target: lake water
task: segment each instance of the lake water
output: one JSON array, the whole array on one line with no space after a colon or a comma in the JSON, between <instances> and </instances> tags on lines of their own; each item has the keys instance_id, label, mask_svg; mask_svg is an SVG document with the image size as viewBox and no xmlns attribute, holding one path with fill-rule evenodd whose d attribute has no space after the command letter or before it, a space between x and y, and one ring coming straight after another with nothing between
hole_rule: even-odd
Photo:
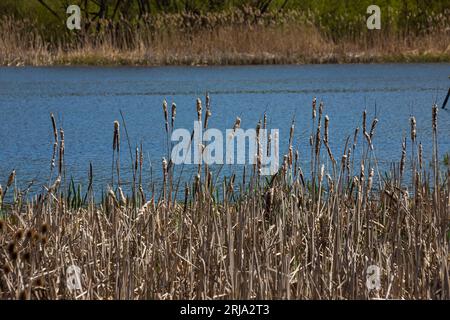
<instances>
[{"instance_id":1,"label":"lake water","mask_svg":"<svg viewBox=\"0 0 450 320\"><path fill-rule=\"evenodd\" d=\"M414 113L417 121L418 138L424 145L424 154L428 156L431 145L431 105L436 100L441 105L450 84L450 64L360 64L356 65L260 66L220 67L172 67L150 68L125 67L109 68L85 67L19 68L0 68L0 183L4 185L11 170L16 169L18 186L25 186L31 179L36 179L36 187L48 181L53 138L49 113L54 112L58 126L64 127L65 137L67 174L77 181L86 181L90 161L93 165L96 185L104 187L111 179L113 120L120 120L120 109L125 116L132 147L143 142L146 166L145 179L150 179L149 162L153 164L153 179L161 173L161 157L166 155L163 113L161 107L163 99L177 104L176 127L191 129L196 118L195 103L197 97L204 99L205 91L210 92L212 113L208 126L224 130L232 127L237 115L242 119L242 129L253 128L266 111L270 128L280 128L280 149L285 151L292 117L296 119L295 144L299 150L301 160L306 167L309 160L309 135L311 128L311 101L314 95L325 103L324 113L330 117L330 145L336 157L340 158L346 137L353 134L355 127L360 125L363 110L367 108L369 125L375 113L379 119L374 141L376 154L382 166L387 169L390 162L400 160L402 135L409 135L409 116ZM450 152L450 111L439 109L439 153ZM128 180L129 156L124 131L122 130L122 159L124 178Z\"/></svg>"}]
</instances>

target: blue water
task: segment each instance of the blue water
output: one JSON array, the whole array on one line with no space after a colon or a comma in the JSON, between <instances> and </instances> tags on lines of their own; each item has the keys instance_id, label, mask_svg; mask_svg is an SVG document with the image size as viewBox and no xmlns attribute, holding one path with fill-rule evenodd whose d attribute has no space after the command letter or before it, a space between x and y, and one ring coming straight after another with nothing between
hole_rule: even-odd
<instances>
[{"instance_id":1,"label":"blue water","mask_svg":"<svg viewBox=\"0 0 450 320\"><path fill-rule=\"evenodd\" d=\"M121 67L115 68L80 67L24 68L0 68L0 183L4 185L11 170L16 169L18 186L24 187L30 180L35 180L35 192L43 184L48 182L53 136L49 113L55 113L58 126L63 126L65 133L67 176L79 181L86 181L90 161L93 165L96 185L104 187L111 179L113 120L120 120L120 110L124 113L132 148L143 143L145 158L145 187L149 185L151 162L153 179L157 181L161 170L161 158L166 155L163 114L161 105L164 98L177 104L176 127L191 129L196 118L195 101L198 96L204 100L205 91L210 92L212 113L208 126L224 130L232 127L237 115L242 119L242 129L253 128L266 111L269 127L280 129L280 149L284 151L288 141L290 123L294 115L296 120L295 144L298 148L303 165L307 166L309 159L309 135L311 128L311 101L314 95L325 103L324 113L330 117L330 145L336 157L340 158L346 137L353 134L355 127L360 125L363 110L367 108L369 125L375 113L379 120L374 141L376 155L382 167L388 170L390 162L399 161L401 154L401 140L403 135L409 136L409 116L414 113L417 121L418 140L423 142L425 155L429 155L431 144L431 106L434 101L441 105L450 84L450 64L360 64L356 65L256 66L220 67L172 67L150 68ZM441 155L450 151L450 111L439 110L439 151ZM122 172L125 181L130 181L128 146L122 129ZM187 172L196 168L188 165Z\"/></svg>"}]
</instances>

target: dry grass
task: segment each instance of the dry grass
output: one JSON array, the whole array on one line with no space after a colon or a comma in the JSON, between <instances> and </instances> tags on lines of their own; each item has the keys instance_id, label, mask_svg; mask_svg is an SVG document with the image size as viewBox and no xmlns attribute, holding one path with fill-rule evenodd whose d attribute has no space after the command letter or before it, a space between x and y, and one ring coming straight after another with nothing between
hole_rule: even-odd
<instances>
[{"instance_id":1,"label":"dry grass","mask_svg":"<svg viewBox=\"0 0 450 320\"><path fill-rule=\"evenodd\" d=\"M258 174L257 164L241 176L233 175L216 184L216 178L208 166L200 166L192 184L187 184L177 197L178 183L175 167L163 159L163 190L144 192L141 174L144 161L142 149L126 150L126 123L114 122L112 176L111 187L100 204L95 204L90 183L85 197L72 196L59 185L64 173L64 132L58 131L53 115L54 147L50 182L43 193L27 201L17 191L13 204L3 204L4 219L0 221L0 299L30 298L36 299L348 299L394 298L399 299L450 299L449 264L450 165L439 168L436 145L437 129L437 107L433 105L433 159L431 167L424 163L421 147L416 140L415 118L410 119L411 135L399 150L399 162L386 177L381 177L372 145L378 119L369 120L364 111L362 124L348 140L341 155L331 154L328 137L333 121L323 114L323 103L317 105L314 98L312 116L313 130L311 134L311 173L309 181L298 165L299 159L309 153L305 150L295 151L293 137L295 122L291 125L289 148L279 172L268 180ZM123 194L120 176L120 154L129 151L133 159L133 179L132 194L127 197ZM66 269L72 265L80 266L82 290L70 292L66 285ZM366 271L369 264L381 267L381 289L369 291L366 287ZM176 122L176 106L172 108L172 120L166 102L163 111L168 137ZM193 117L212 116L208 96L203 113L200 99ZM16 178L12 172L2 193L2 201ZM265 116L257 127L265 129L267 121ZM354 154L364 154L359 161ZM405 176L413 177L409 185ZM239 118L234 127L241 126Z\"/></svg>"},{"instance_id":2,"label":"dry grass","mask_svg":"<svg viewBox=\"0 0 450 320\"><path fill-rule=\"evenodd\" d=\"M60 64L127 65L193 65L216 64L281 64L304 63L407 61L450 61L450 39L448 14L443 13L433 18L432 27L423 28L420 32L406 32L399 30L389 24L380 31L369 31L360 27L365 25L364 19L343 24L343 36L337 29L332 34L320 27L321 21L315 21L312 14L295 11L262 14L237 10L226 13L211 13L201 16L190 14L164 14L143 17L135 26L126 21L102 21L97 32L91 30L75 33L62 29L52 36L32 21L17 21L9 17L0 17L0 47L5 48L0 51L0 65L56 65Z\"/></svg>"}]
</instances>

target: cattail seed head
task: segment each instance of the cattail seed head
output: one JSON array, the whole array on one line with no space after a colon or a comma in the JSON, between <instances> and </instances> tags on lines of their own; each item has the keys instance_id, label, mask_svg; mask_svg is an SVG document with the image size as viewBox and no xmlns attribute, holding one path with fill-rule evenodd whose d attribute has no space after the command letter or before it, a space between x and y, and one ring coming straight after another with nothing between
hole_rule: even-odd
<instances>
[{"instance_id":1,"label":"cattail seed head","mask_svg":"<svg viewBox=\"0 0 450 320\"><path fill-rule=\"evenodd\" d=\"M266 212L270 212L272 207L274 196L274 188L271 188L266 192L265 197L265 206Z\"/></svg>"},{"instance_id":2,"label":"cattail seed head","mask_svg":"<svg viewBox=\"0 0 450 320\"><path fill-rule=\"evenodd\" d=\"M21 290L17 298L19 299L17 300L28 300L29 298L29 296L27 290Z\"/></svg>"},{"instance_id":3,"label":"cattail seed head","mask_svg":"<svg viewBox=\"0 0 450 320\"><path fill-rule=\"evenodd\" d=\"M46 235L49 229L49 228L48 224L44 223L43 223L40 228L40 230L41 234Z\"/></svg>"},{"instance_id":4,"label":"cattail seed head","mask_svg":"<svg viewBox=\"0 0 450 320\"><path fill-rule=\"evenodd\" d=\"M52 112L50 115L52 123L53 130L55 143L57 144L58 140L57 130L56 126L56 122L53 114Z\"/></svg>"},{"instance_id":5,"label":"cattail seed head","mask_svg":"<svg viewBox=\"0 0 450 320\"><path fill-rule=\"evenodd\" d=\"M355 149L357 144L357 139L359 131L359 127L356 127L354 133L353 145L352 148Z\"/></svg>"},{"instance_id":6,"label":"cattail seed head","mask_svg":"<svg viewBox=\"0 0 450 320\"><path fill-rule=\"evenodd\" d=\"M236 117L235 123L233 127L233 131L234 131L240 128L241 123L241 119L238 117Z\"/></svg>"},{"instance_id":7,"label":"cattail seed head","mask_svg":"<svg viewBox=\"0 0 450 320\"><path fill-rule=\"evenodd\" d=\"M120 126L118 121L114 121L114 129L113 144L113 148L114 152L116 149L118 153L119 152L120 146Z\"/></svg>"},{"instance_id":8,"label":"cattail seed head","mask_svg":"<svg viewBox=\"0 0 450 320\"><path fill-rule=\"evenodd\" d=\"M379 120L376 118L374 118L374 120L372 122L370 131L369 136L371 141L372 141L372 137L373 137L376 125L377 124Z\"/></svg>"},{"instance_id":9,"label":"cattail seed head","mask_svg":"<svg viewBox=\"0 0 450 320\"><path fill-rule=\"evenodd\" d=\"M9 242L7 246L7 251L11 260L13 261L17 260L18 256L18 253L16 247L16 243L14 242Z\"/></svg>"},{"instance_id":10,"label":"cattail seed head","mask_svg":"<svg viewBox=\"0 0 450 320\"><path fill-rule=\"evenodd\" d=\"M322 100L319 105L319 121L320 121L322 117L324 105Z\"/></svg>"},{"instance_id":11,"label":"cattail seed head","mask_svg":"<svg viewBox=\"0 0 450 320\"><path fill-rule=\"evenodd\" d=\"M432 123L433 131L436 131L437 129L437 120L438 110L438 106L435 104L433 104L432 111Z\"/></svg>"},{"instance_id":12,"label":"cattail seed head","mask_svg":"<svg viewBox=\"0 0 450 320\"><path fill-rule=\"evenodd\" d=\"M293 150L292 146L289 146L288 159L288 163L290 167L292 167L293 161Z\"/></svg>"},{"instance_id":13,"label":"cattail seed head","mask_svg":"<svg viewBox=\"0 0 450 320\"><path fill-rule=\"evenodd\" d=\"M325 125L324 140L325 144L328 144L328 136L329 122L329 118L326 114L325 119Z\"/></svg>"},{"instance_id":14,"label":"cattail seed head","mask_svg":"<svg viewBox=\"0 0 450 320\"><path fill-rule=\"evenodd\" d=\"M174 103L172 103L171 118L171 124L172 128L173 128L176 116L176 104Z\"/></svg>"},{"instance_id":15,"label":"cattail seed head","mask_svg":"<svg viewBox=\"0 0 450 320\"><path fill-rule=\"evenodd\" d=\"M28 263L29 263L31 259L31 255L29 251L24 251L26 252L22 253L22 260Z\"/></svg>"},{"instance_id":16,"label":"cattail seed head","mask_svg":"<svg viewBox=\"0 0 450 320\"><path fill-rule=\"evenodd\" d=\"M420 141L419 146L419 150L418 154L419 158L419 165L420 169L422 169L423 163L423 147Z\"/></svg>"},{"instance_id":17,"label":"cattail seed head","mask_svg":"<svg viewBox=\"0 0 450 320\"><path fill-rule=\"evenodd\" d=\"M290 128L289 144L291 145L293 140L294 130L295 126L294 122L293 122Z\"/></svg>"},{"instance_id":18,"label":"cattail seed head","mask_svg":"<svg viewBox=\"0 0 450 320\"><path fill-rule=\"evenodd\" d=\"M206 109L209 110L210 110L210 97L208 91L206 94L205 101Z\"/></svg>"},{"instance_id":19,"label":"cattail seed head","mask_svg":"<svg viewBox=\"0 0 450 320\"><path fill-rule=\"evenodd\" d=\"M314 120L316 117L316 97L313 97L312 106L312 119Z\"/></svg>"},{"instance_id":20,"label":"cattail seed head","mask_svg":"<svg viewBox=\"0 0 450 320\"><path fill-rule=\"evenodd\" d=\"M366 124L367 112L365 109L363 112L363 120L362 125L363 129L363 133L364 133L368 132L366 130Z\"/></svg>"},{"instance_id":21,"label":"cattail seed head","mask_svg":"<svg viewBox=\"0 0 450 320\"><path fill-rule=\"evenodd\" d=\"M16 241L18 241L22 240L24 233L23 229L20 228L16 231L15 236Z\"/></svg>"},{"instance_id":22,"label":"cattail seed head","mask_svg":"<svg viewBox=\"0 0 450 320\"><path fill-rule=\"evenodd\" d=\"M118 190L120 202L121 205L126 206L127 202L127 200L121 187L118 187Z\"/></svg>"},{"instance_id":23,"label":"cattail seed head","mask_svg":"<svg viewBox=\"0 0 450 320\"><path fill-rule=\"evenodd\" d=\"M205 115L205 119L204 128L206 129L208 125L208 121L212 114L210 110L208 109L207 108Z\"/></svg>"},{"instance_id":24,"label":"cattail seed head","mask_svg":"<svg viewBox=\"0 0 450 320\"><path fill-rule=\"evenodd\" d=\"M168 119L168 105L166 100L164 98L163 103L162 107L163 109L164 118L167 123Z\"/></svg>"},{"instance_id":25,"label":"cattail seed head","mask_svg":"<svg viewBox=\"0 0 450 320\"><path fill-rule=\"evenodd\" d=\"M33 234L33 233L32 229L28 229L25 233L25 239L28 241L32 238Z\"/></svg>"},{"instance_id":26,"label":"cattail seed head","mask_svg":"<svg viewBox=\"0 0 450 320\"><path fill-rule=\"evenodd\" d=\"M324 164L322 164L319 172L319 178L318 176L320 183L323 179L324 175Z\"/></svg>"},{"instance_id":27,"label":"cattail seed head","mask_svg":"<svg viewBox=\"0 0 450 320\"><path fill-rule=\"evenodd\" d=\"M320 150L321 146L321 128L319 125L317 128L316 137L315 152L316 156L319 155Z\"/></svg>"},{"instance_id":28,"label":"cattail seed head","mask_svg":"<svg viewBox=\"0 0 450 320\"><path fill-rule=\"evenodd\" d=\"M16 174L15 169L13 169L9 176L7 183L7 186L8 188L13 184L15 177Z\"/></svg>"},{"instance_id":29,"label":"cattail seed head","mask_svg":"<svg viewBox=\"0 0 450 320\"><path fill-rule=\"evenodd\" d=\"M402 142L402 155L400 163L400 176L402 176L404 171L406 159L406 137L405 137Z\"/></svg>"},{"instance_id":30,"label":"cattail seed head","mask_svg":"<svg viewBox=\"0 0 450 320\"><path fill-rule=\"evenodd\" d=\"M167 175L168 165L167 160L164 158L162 158L162 163L163 173L165 177Z\"/></svg>"},{"instance_id":31,"label":"cattail seed head","mask_svg":"<svg viewBox=\"0 0 450 320\"><path fill-rule=\"evenodd\" d=\"M10 267L8 267L10 266L6 264L2 266L4 267L2 268L4 273L7 274L8 274L12 271Z\"/></svg>"},{"instance_id":32,"label":"cattail seed head","mask_svg":"<svg viewBox=\"0 0 450 320\"><path fill-rule=\"evenodd\" d=\"M196 108L198 117L198 121L201 121L202 109L202 103L200 99L198 97L196 103Z\"/></svg>"},{"instance_id":33,"label":"cattail seed head","mask_svg":"<svg viewBox=\"0 0 450 320\"><path fill-rule=\"evenodd\" d=\"M411 141L414 142L415 142L416 138L416 121L415 117L412 116L410 119L411 135Z\"/></svg>"}]
</instances>

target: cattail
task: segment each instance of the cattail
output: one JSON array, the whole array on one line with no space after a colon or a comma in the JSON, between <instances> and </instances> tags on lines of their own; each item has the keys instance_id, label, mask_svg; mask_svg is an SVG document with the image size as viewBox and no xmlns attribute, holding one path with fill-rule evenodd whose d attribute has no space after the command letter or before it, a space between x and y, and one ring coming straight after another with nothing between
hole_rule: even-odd
<instances>
[{"instance_id":1,"label":"cattail","mask_svg":"<svg viewBox=\"0 0 450 320\"><path fill-rule=\"evenodd\" d=\"M196 106L198 118L198 121L201 121L202 109L202 104L200 99L198 98L197 97Z\"/></svg>"},{"instance_id":2,"label":"cattail","mask_svg":"<svg viewBox=\"0 0 450 320\"><path fill-rule=\"evenodd\" d=\"M320 122L322 117L324 105L322 100L319 105L319 124Z\"/></svg>"},{"instance_id":3,"label":"cattail","mask_svg":"<svg viewBox=\"0 0 450 320\"><path fill-rule=\"evenodd\" d=\"M350 170L350 162L352 151L352 149L348 149L348 150L346 158L346 169L349 170Z\"/></svg>"},{"instance_id":4,"label":"cattail","mask_svg":"<svg viewBox=\"0 0 450 320\"><path fill-rule=\"evenodd\" d=\"M22 238L24 233L23 229L19 228L16 232L15 235L15 239L16 241L20 241Z\"/></svg>"},{"instance_id":5,"label":"cattail","mask_svg":"<svg viewBox=\"0 0 450 320\"><path fill-rule=\"evenodd\" d=\"M411 135L411 141L414 142L415 142L416 138L416 121L415 117L412 116L410 119Z\"/></svg>"},{"instance_id":6,"label":"cattail","mask_svg":"<svg viewBox=\"0 0 450 320\"><path fill-rule=\"evenodd\" d=\"M139 165L139 149L140 148L136 147L135 152L134 165L134 169L136 173Z\"/></svg>"},{"instance_id":7,"label":"cattail","mask_svg":"<svg viewBox=\"0 0 450 320\"><path fill-rule=\"evenodd\" d=\"M60 128L60 141L59 158L59 172L60 176L62 174L63 166L64 153L65 149L64 138L64 132L62 128Z\"/></svg>"},{"instance_id":8,"label":"cattail","mask_svg":"<svg viewBox=\"0 0 450 320\"><path fill-rule=\"evenodd\" d=\"M162 158L162 164L163 172L164 176L166 176L168 171L168 164L166 159L164 158Z\"/></svg>"},{"instance_id":9,"label":"cattail","mask_svg":"<svg viewBox=\"0 0 450 320\"><path fill-rule=\"evenodd\" d=\"M319 126L318 125L316 135L316 139L315 152L316 156L318 156L320 151L321 145L321 127Z\"/></svg>"},{"instance_id":10,"label":"cattail","mask_svg":"<svg viewBox=\"0 0 450 320\"><path fill-rule=\"evenodd\" d=\"M6 275L10 273L12 271L9 265L5 264L3 267L3 271L5 275L6 273Z\"/></svg>"},{"instance_id":11,"label":"cattail","mask_svg":"<svg viewBox=\"0 0 450 320\"><path fill-rule=\"evenodd\" d=\"M402 176L404 171L406 158L406 137L405 137L402 142L402 153L400 165L400 176Z\"/></svg>"},{"instance_id":12,"label":"cattail","mask_svg":"<svg viewBox=\"0 0 450 320\"><path fill-rule=\"evenodd\" d=\"M125 196L121 187L118 187L118 191L120 199L120 202L119 203L124 206L126 206L127 202L127 200Z\"/></svg>"},{"instance_id":13,"label":"cattail","mask_svg":"<svg viewBox=\"0 0 450 320\"><path fill-rule=\"evenodd\" d=\"M206 110L210 110L210 97L208 92L207 91L205 98L205 100Z\"/></svg>"},{"instance_id":14,"label":"cattail","mask_svg":"<svg viewBox=\"0 0 450 320\"><path fill-rule=\"evenodd\" d=\"M235 131L240 128L241 123L241 119L238 117L236 117L235 123L233 127L233 131Z\"/></svg>"},{"instance_id":15,"label":"cattail","mask_svg":"<svg viewBox=\"0 0 450 320\"><path fill-rule=\"evenodd\" d=\"M113 146L113 151L117 150L118 153L120 150L120 130L119 128L120 126L118 121L114 121L114 129Z\"/></svg>"},{"instance_id":16,"label":"cattail","mask_svg":"<svg viewBox=\"0 0 450 320\"><path fill-rule=\"evenodd\" d=\"M61 177L59 174L58 176L53 184L48 188L48 192L51 193L52 193L57 190L61 182Z\"/></svg>"},{"instance_id":17,"label":"cattail","mask_svg":"<svg viewBox=\"0 0 450 320\"><path fill-rule=\"evenodd\" d=\"M367 189L367 193L369 193L372 187L373 182L374 170L372 167L369 172L368 184Z\"/></svg>"},{"instance_id":18,"label":"cattail","mask_svg":"<svg viewBox=\"0 0 450 320\"><path fill-rule=\"evenodd\" d=\"M361 163L360 179L359 179L361 183L363 183L365 178L365 168L364 163Z\"/></svg>"},{"instance_id":19,"label":"cattail","mask_svg":"<svg viewBox=\"0 0 450 320\"><path fill-rule=\"evenodd\" d=\"M295 125L293 121L292 124L290 128L289 144L290 145L292 144L294 132Z\"/></svg>"},{"instance_id":20,"label":"cattail","mask_svg":"<svg viewBox=\"0 0 450 320\"><path fill-rule=\"evenodd\" d=\"M419 146L419 150L418 154L419 158L419 165L420 169L422 169L423 161L423 147L420 141Z\"/></svg>"},{"instance_id":21,"label":"cattail","mask_svg":"<svg viewBox=\"0 0 450 320\"><path fill-rule=\"evenodd\" d=\"M9 176L6 187L8 188L13 184L15 177L16 174L15 169L13 169Z\"/></svg>"},{"instance_id":22,"label":"cattail","mask_svg":"<svg viewBox=\"0 0 450 320\"><path fill-rule=\"evenodd\" d=\"M269 132L268 137L267 150L266 154L268 157L270 153L271 141L272 138L270 133Z\"/></svg>"},{"instance_id":23,"label":"cattail","mask_svg":"<svg viewBox=\"0 0 450 320\"><path fill-rule=\"evenodd\" d=\"M53 114L52 112L50 115L52 123L53 130L55 143L59 142L58 141L58 138L56 126L56 122Z\"/></svg>"},{"instance_id":24,"label":"cattail","mask_svg":"<svg viewBox=\"0 0 450 320\"><path fill-rule=\"evenodd\" d=\"M292 146L289 146L288 159L289 168L290 167L292 167L293 161L293 150Z\"/></svg>"},{"instance_id":25,"label":"cattail","mask_svg":"<svg viewBox=\"0 0 450 320\"><path fill-rule=\"evenodd\" d=\"M119 207L119 204L117 200L116 196L113 190L111 189L109 189L108 192L108 196L112 201L114 205L114 206Z\"/></svg>"},{"instance_id":26,"label":"cattail","mask_svg":"<svg viewBox=\"0 0 450 320\"><path fill-rule=\"evenodd\" d=\"M32 229L28 229L25 233L25 239L28 241L30 241L33 235L33 231Z\"/></svg>"},{"instance_id":27,"label":"cattail","mask_svg":"<svg viewBox=\"0 0 450 320\"><path fill-rule=\"evenodd\" d=\"M374 118L374 120L372 122L370 131L369 136L371 141L372 141L372 137L373 137L376 125L377 124L379 120L376 118Z\"/></svg>"},{"instance_id":28,"label":"cattail","mask_svg":"<svg viewBox=\"0 0 450 320\"><path fill-rule=\"evenodd\" d=\"M319 182L322 182L322 180L324 176L324 164L322 164L319 172L319 177L318 175Z\"/></svg>"},{"instance_id":29,"label":"cattail","mask_svg":"<svg viewBox=\"0 0 450 320\"><path fill-rule=\"evenodd\" d=\"M433 131L436 131L437 129L437 120L438 106L435 104L433 104L432 111L432 123Z\"/></svg>"},{"instance_id":30,"label":"cattail","mask_svg":"<svg viewBox=\"0 0 450 320\"><path fill-rule=\"evenodd\" d=\"M266 212L270 212L272 207L274 196L274 188L271 188L266 192L265 197L265 206Z\"/></svg>"},{"instance_id":31,"label":"cattail","mask_svg":"<svg viewBox=\"0 0 450 320\"><path fill-rule=\"evenodd\" d=\"M7 246L7 251L12 261L17 259L17 253L16 246L15 242L9 242Z\"/></svg>"},{"instance_id":32,"label":"cattail","mask_svg":"<svg viewBox=\"0 0 450 320\"><path fill-rule=\"evenodd\" d=\"M363 129L363 133L366 133L366 123L367 113L365 109L363 112L363 124L362 122Z\"/></svg>"},{"instance_id":33,"label":"cattail","mask_svg":"<svg viewBox=\"0 0 450 320\"><path fill-rule=\"evenodd\" d=\"M41 234L45 235L45 233L46 235L49 229L48 224L44 223L43 225L42 223L40 230Z\"/></svg>"},{"instance_id":34,"label":"cattail","mask_svg":"<svg viewBox=\"0 0 450 320\"><path fill-rule=\"evenodd\" d=\"M263 129L266 129L267 128L266 124L267 126L267 117L266 113L264 113L263 122Z\"/></svg>"},{"instance_id":35,"label":"cattail","mask_svg":"<svg viewBox=\"0 0 450 320\"><path fill-rule=\"evenodd\" d=\"M29 298L28 291L26 290L21 290L18 296L17 295L18 300L29 300Z\"/></svg>"},{"instance_id":36,"label":"cattail","mask_svg":"<svg viewBox=\"0 0 450 320\"><path fill-rule=\"evenodd\" d=\"M283 175L287 173L288 167L288 155L284 155L283 158L282 169Z\"/></svg>"},{"instance_id":37,"label":"cattail","mask_svg":"<svg viewBox=\"0 0 450 320\"><path fill-rule=\"evenodd\" d=\"M312 103L312 119L314 120L316 117L316 97L314 97Z\"/></svg>"},{"instance_id":38,"label":"cattail","mask_svg":"<svg viewBox=\"0 0 450 320\"><path fill-rule=\"evenodd\" d=\"M27 252L22 253L22 260L28 263L29 263L31 259L31 255L29 251L25 251Z\"/></svg>"},{"instance_id":39,"label":"cattail","mask_svg":"<svg viewBox=\"0 0 450 320\"><path fill-rule=\"evenodd\" d=\"M354 132L353 147L352 145L353 151L356 147L357 143L357 139L359 131L359 127L356 127Z\"/></svg>"},{"instance_id":40,"label":"cattail","mask_svg":"<svg viewBox=\"0 0 450 320\"><path fill-rule=\"evenodd\" d=\"M327 144L328 144L328 136L329 122L329 118L326 114L325 119L325 126L324 139L324 143Z\"/></svg>"},{"instance_id":41,"label":"cattail","mask_svg":"<svg viewBox=\"0 0 450 320\"><path fill-rule=\"evenodd\" d=\"M343 167L345 166L347 158L347 156L348 155L344 154L341 159L341 163Z\"/></svg>"},{"instance_id":42,"label":"cattail","mask_svg":"<svg viewBox=\"0 0 450 320\"><path fill-rule=\"evenodd\" d=\"M163 111L165 123L165 128L167 134L169 129L168 114L168 109L167 102L165 99L163 102Z\"/></svg>"},{"instance_id":43,"label":"cattail","mask_svg":"<svg viewBox=\"0 0 450 320\"><path fill-rule=\"evenodd\" d=\"M171 125L173 129L174 125L174 124L176 116L176 104L174 103L172 103L171 118Z\"/></svg>"},{"instance_id":44,"label":"cattail","mask_svg":"<svg viewBox=\"0 0 450 320\"><path fill-rule=\"evenodd\" d=\"M206 129L208 125L208 121L212 114L210 110L208 109L207 108L205 115L205 119L204 128Z\"/></svg>"}]
</instances>

